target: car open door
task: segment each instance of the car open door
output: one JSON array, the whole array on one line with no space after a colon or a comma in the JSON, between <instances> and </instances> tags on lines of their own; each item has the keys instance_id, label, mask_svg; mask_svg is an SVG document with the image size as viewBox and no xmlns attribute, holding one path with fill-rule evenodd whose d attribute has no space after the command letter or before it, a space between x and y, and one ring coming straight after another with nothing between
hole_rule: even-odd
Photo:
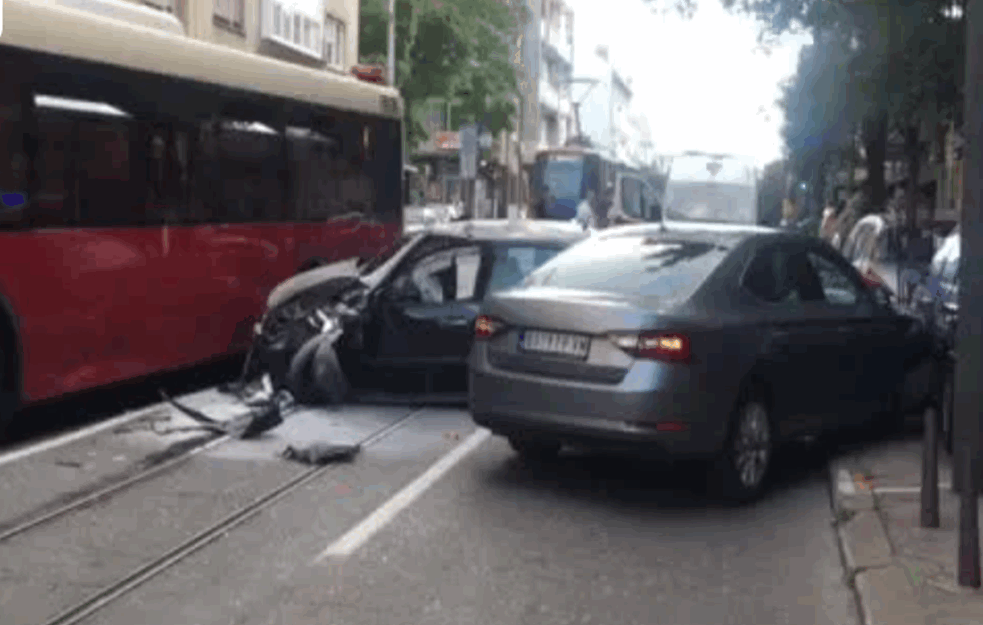
<instances>
[{"instance_id":1,"label":"car open door","mask_svg":"<svg viewBox=\"0 0 983 625\"><path fill-rule=\"evenodd\" d=\"M413 259L397 271L375 300L373 315L375 322L368 331L377 334L373 343L375 365L385 367L417 367L463 364L469 351L473 326L481 300L482 272L485 262L480 245L467 241L455 246L443 248Z\"/></svg>"}]
</instances>

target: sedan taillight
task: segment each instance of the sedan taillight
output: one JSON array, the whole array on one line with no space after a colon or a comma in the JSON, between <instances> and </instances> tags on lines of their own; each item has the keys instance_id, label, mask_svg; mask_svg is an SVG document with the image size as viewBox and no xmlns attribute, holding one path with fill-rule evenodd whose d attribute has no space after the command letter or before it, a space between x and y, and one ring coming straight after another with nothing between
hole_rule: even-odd
<instances>
[{"instance_id":1,"label":"sedan taillight","mask_svg":"<svg viewBox=\"0 0 983 625\"><path fill-rule=\"evenodd\" d=\"M619 334L611 335L612 342L624 351L637 358L655 360L677 362L687 362L690 357L690 344L689 339L686 335L678 333L656 331L637 334Z\"/></svg>"},{"instance_id":2,"label":"sedan taillight","mask_svg":"<svg viewBox=\"0 0 983 625\"><path fill-rule=\"evenodd\" d=\"M490 316L484 315L480 315L476 318L475 325L475 340L488 340L501 332L506 328L506 324L500 320Z\"/></svg>"}]
</instances>

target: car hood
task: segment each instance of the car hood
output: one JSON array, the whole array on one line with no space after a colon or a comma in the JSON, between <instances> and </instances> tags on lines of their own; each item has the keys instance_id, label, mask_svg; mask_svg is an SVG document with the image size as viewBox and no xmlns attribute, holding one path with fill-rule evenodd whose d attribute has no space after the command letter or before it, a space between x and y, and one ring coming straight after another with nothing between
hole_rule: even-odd
<instances>
[{"instance_id":1,"label":"car hood","mask_svg":"<svg viewBox=\"0 0 983 625\"><path fill-rule=\"evenodd\" d=\"M267 298L267 310L272 310L298 294L336 279L341 278L360 278L360 273L357 267L358 257L348 259L336 262L300 273L286 280L275 287Z\"/></svg>"}]
</instances>

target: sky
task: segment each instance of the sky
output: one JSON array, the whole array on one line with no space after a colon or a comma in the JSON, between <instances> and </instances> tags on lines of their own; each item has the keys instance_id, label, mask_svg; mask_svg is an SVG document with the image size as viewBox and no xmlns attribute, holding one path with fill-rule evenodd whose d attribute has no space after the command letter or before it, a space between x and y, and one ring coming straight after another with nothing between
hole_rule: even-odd
<instances>
[{"instance_id":1,"label":"sky","mask_svg":"<svg viewBox=\"0 0 983 625\"><path fill-rule=\"evenodd\" d=\"M578 76L578 66L587 67L597 45L608 45L611 61L620 74L632 78L632 111L647 117L656 151L672 153L688 149L735 153L751 157L761 165L781 157L782 143L779 133L784 116L774 103L780 95L779 82L795 73L799 51L812 37L804 35L784 35L780 45L772 48L770 56L757 49L758 25L753 18L729 14L718 0L699 0L696 15L688 21L673 10L657 14L640 0L566 0L574 12L574 76ZM669 0L655 0L665 6Z\"/></svg>"}]
</instances>

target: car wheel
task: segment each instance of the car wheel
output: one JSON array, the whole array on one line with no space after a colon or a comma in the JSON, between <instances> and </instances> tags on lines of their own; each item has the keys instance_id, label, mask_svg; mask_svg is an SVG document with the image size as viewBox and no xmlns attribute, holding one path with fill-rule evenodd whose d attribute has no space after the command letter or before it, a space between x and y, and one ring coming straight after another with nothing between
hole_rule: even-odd
<instances>
[{"instance_id":1,"label":"car wheel","mask_svg":"<svg viewBox=\"0 0 983 625\"><path fill-rule=\"evenodd\" d=\"M11 356L12 352L7 350L5 345L0 342L0 441L4 440L7 430L12 422L17 406L17 394L14 389L13 359Z\"/></svg>"},{"instance_id":2,"label":"car wheel","mask_svg":"<svg viewBox=\"0 0 983 625\"><path fill-rule=\"evenodd\" d=\"M560 443L549 441L530 439L513 436L508 438L510 445L522 458L532 460L548 460L557 457L562 447Z\"/></svg>"},{"instance_id":3,"label":"car wheel","mask_svg":"<svg viewBox=\"0 0 983 625\"><path fill-rule=\"evenodd\" d=\"M952 373L946 374L942 392L941 403L941 436L944 447L948 454L952 455L953 451L953 416L954 382Z\"/></svg>"},{"instance_id":4,"label":"car wheel","mask_svg":"<svg viewBox=\"0 0 983 625\"><path fill-rule=\"evenodd\" d=\"M744 503L753 500L763 492L774 455L774 428L766 405L758 399L748 399L741 404L737 411L723 452L718 459L713 474L717 482L717 492L726 500L737 503Z\"/></svg>"},{"instance_id":5,"label":"car wheel","mask_svg":"<svg viewBox=\"0 0 983 625\"><path fill-rule=\"evenodd\" d=\"M291 362L286 378L286 387L298 403L314 405L321 404L334 404L343 401L348 393L348 383L330 339L323 335L308 342L300 349Z\"/></svg>"}]
</instances>

